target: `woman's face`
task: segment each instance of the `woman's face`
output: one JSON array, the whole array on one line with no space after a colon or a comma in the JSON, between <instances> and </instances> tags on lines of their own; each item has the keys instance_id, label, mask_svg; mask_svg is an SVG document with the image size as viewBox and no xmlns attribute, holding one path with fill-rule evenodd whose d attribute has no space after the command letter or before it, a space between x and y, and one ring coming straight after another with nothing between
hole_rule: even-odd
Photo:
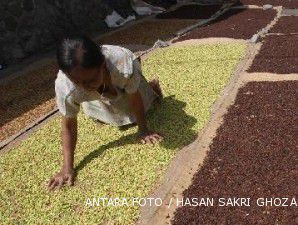
<instances>
[{"instance_id":1,"label":"woman's face","mask_svg":"<svg viewBox=\"0 0 298 225\"><path fill-rule=\"evenodd\" d=\"M76 68L72 70L70 75L69 77L73 83L80 88L82 88L89 91L93 91L97 90L103 83L104 75L105 68L104 70L105 63L103 63L100 67L96 68L88 69L80 68Z\"/></svg>"}]
</instances>

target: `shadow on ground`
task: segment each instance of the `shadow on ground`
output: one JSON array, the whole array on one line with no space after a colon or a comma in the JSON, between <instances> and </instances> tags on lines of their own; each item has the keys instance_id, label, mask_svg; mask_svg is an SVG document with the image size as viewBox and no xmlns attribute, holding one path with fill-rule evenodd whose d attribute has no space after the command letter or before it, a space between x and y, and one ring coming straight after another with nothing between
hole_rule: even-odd
<instances>
[{"instance_id":1,"label":"shadow on ground","mask_svg":"<svg viewBox=\"0 0 298 225\"><path fill-rule=\"evenodd\" d=\"M149 125L154 131L158 131L164 136L164 140L159 144L163 147L169 149L179 149L192 142L197 136L197 132L193 128L197 121L194 117L187 115L184 110L186 103L178 100L173 97L175 96L169 96L164 99L162 103L158 108L154 108L149 111L147 116L149 120ZM101 146L94 150L84 157L79 163L75 169L76 174L91 162L100 156L106 151L110 149L118 147L136 143L137 134L132 134L130 135L124 136L117 140L111 142L105 145ZM132 127L128 127L125 129L129 129ZM183 132L180 130L183 129Z\"/></svg>"}]
</instances>

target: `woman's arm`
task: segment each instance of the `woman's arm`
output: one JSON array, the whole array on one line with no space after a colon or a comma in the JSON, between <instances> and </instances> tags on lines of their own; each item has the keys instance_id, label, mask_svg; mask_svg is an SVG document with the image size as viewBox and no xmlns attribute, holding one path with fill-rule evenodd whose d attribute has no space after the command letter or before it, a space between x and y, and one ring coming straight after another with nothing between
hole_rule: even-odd
<instances>
[{"instance_id":1,"label":"woman's arm","mask_svg":"<svg viewBox=\"0 0 298 225\"><path fill-rule=\"evenodd\" d=\"M134 93L129 95L130 108L136 119L137 124L139 129L139 133L141 140L142 143L155 143L161 141L163 138L158 134L149 130L147 126L147 122L145 116L145 112L142 98L139 92L140 91L138 91Z\"/></svg>"},{"instance_id":2,"label":"woman's arm","mask_svg":"<svg viewBox=\"0 0 298 225\"><path fill-rule=\"evenodd\" d=\"M77 118L71 118L63 117L62 122L62 139L63 153L64 161L63 168L65 171L69 171L73 170L74 160L74 153L76 145L77 139Z\"/></svg>"},{"instance_id":3,"label":"woman's arm","mask_svg":"<svg viewBox=\"0 0 298 225\"><path fill-rule=\"evenodd\" d=\"M73 185L74 179L74 173L73 169L74 161L74 153L76 145L77 139L77 118L71 118L63 117L62 120L62 130L61 134L62 138L63 158L63 166L60 172L57 173L50 181L48 185L48 189L52 190L57 187L58 188L62 187L66 182L69 185Z\"/></svg>"}]
</instances>

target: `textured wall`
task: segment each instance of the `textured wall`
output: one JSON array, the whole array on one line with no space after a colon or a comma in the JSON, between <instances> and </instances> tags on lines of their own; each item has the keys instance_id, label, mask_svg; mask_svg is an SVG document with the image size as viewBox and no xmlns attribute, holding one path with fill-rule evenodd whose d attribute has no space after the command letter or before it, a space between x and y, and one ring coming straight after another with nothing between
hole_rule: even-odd
<instances>
[{"instance_id":1,"label":"textured wall","mask_svg":"<svg viewBox=\"0 0 298 225\"><path fill-rule=\"evenodd\" d=\"M129 0L114 0L112 1L104 0L22 0L0 0L0 63L10 64L19 61L24 58L31 55L36 52L44 52L51 48L63 33L69 31L78 30L86 32L97 31L102 31L107 28L104 22L104 18L115 8L122 10L126 14L131 12Z\"/></svg>"}]
</instances>

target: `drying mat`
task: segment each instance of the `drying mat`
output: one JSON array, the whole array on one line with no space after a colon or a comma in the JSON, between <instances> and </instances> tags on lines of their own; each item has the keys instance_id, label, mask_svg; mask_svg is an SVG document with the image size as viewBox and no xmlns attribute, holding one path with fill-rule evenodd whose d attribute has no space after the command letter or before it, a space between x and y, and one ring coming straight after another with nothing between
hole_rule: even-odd
<instances>
[{"instance_id":1,"label":"drying mat","mask_svg":"<svg viewBox=\"0 0 298 225\"><path fill-rule=\"evenodd\" d=\"M255 5L262 6L268 4L275 6L282 6L286 8L298 8L298 1L296 0L240 0L241 3L245 5Z\"/></svg>"},{"instance_id":2,"label":"drying mat","mask_svg":"<svg viewBox=\"0 0 298 225\"><path fill-rule=\"evenodd\" d=\"M192 45L185 47L171 47L157 50L151 53L144 63L143 67L145 77L150 79L158 75L165 95L160 107L153 109L148 115L150 127L154 130L164 135L164 141L156 145L144 145L136 143L136 127L121 131L115 127L98 125L83 115L79 115L78 141L75 162L78 178L74 187L51 193L47 191L45 185L47 180L61 168L61 150L60 141L61 123L59 117L54 118L13 149L0 155L0 172L1 176L0 189L0 205L6 207L0 207L1 222L5 224L9 223L32 224L56 223L61 224L133 224L138 218L140 209L136 206L110 207L86 207L87 198L107 197L120 198L145 197L153 189L177 151L194 140L209 119L211 106L220 94L233 73L235 67L245 52L246 46L242 44L218 44Z\"/></svg>"},{"instance_id":3,"label":"drying mat","mask_svg":"<svg viewBox=\"0 0 298 225\"><path fill-rule=\"evenodd\" d=\"M298 35L283 35L281 36L273 35L266 37L258 55L254 59L252 64L248 71L249 72L268 72L272 73L283 74L298 73Z\"/></svg>"},{"instance_id":4,"label":"drying mat","mask_svg":"<svg viewBox=\"0 0 298 225\"><path fill-rule=\"evenodd\" d=\"M193 30L176 40L176 42L179 41L212 37L224 37L242 39L248 39L250 38L261 29L267 26L274 18L276 14L275 10L249 9L232 9L227 12L214 21L207 25Z\"/></svg>"},{"instance_id":5,"label":"drying mat","mask_svg":"<svg viewBox=\"0 0 298 225\"><path fill-rule=\"evenodd\" d=\"M257 206L256 198L283 198L292 198L287 203L288 205L294 196L297 202L298 184L298 147L297 131L298 117L297 113L298 103L298 81L288 81L286 82L252 82L240 89L234 105L230 107L227 114L224 118L224 122L218 130L202 167L195 175L191 186L183 192L183 198L214 198L214 206L200 207L187 206L178 208L175 214L173 225L186 225L193 224L200 225L229 224L246 225L255 224L266 225L271 224L294 225L298 218L297 206L285 207L274 207ZM234 197L251 198L251 206L237 206L233 207L223 206L217 206L220 198L225 198L224 202L227 203L227 198Z\"/></svg>"},{"instance_id":6,"label":"drying mat","mask_svg":"<svg viewBox=\"0 0 298 225\"><path fill-rule=\"evenodd\" d=\"M161 19L207 19L209 18L221 8L221 5L184 5L173 11L167 12L160 14L157 15L156 18Z\"/></svg>"},{"instance_id":7,"label":"drying mat","mask_svg":"<svg viewBox=\"0 0 298 225\"><path fill-rule=\"evenodd\" d=\"M177 32L182 29L188 26L195 24L198 21L194 20L182 20L175 19L171 20L153 20L141 22L133 25L127 28L122 29L100 39L99 40L101 43L106 44L127 45L128 44L147 45L152 46L158 39L165 40L171 37Z\"/></svg>"},{"instance_id":8,"label":"drying mat","mask_svg":"<svg viewBox=\"0 0 298 225\"><path fill-rule=\"evenodd\" d=\"M24 74L24 76L16 78L0 86L0 94L1 98L0 107L1 112L0 123L0 141L4 141L4 140L20 131L37 119L54 109L55 105L54 96L55 98L54 83L58 69L56 65L50 64Z\"/></svg>"},{"instance_id":9,"label":"drying mat","mask_svg":"<svg viewBox=\"0 0 298 225\"><path fill-rule=\"evenodd\" d=\"M278 22L274 25L274 27L268 32L273 33L278 33L287 34L294 33L298 34L298 16L286 16L279 18Z\"/></svg>"}]
</instances>

